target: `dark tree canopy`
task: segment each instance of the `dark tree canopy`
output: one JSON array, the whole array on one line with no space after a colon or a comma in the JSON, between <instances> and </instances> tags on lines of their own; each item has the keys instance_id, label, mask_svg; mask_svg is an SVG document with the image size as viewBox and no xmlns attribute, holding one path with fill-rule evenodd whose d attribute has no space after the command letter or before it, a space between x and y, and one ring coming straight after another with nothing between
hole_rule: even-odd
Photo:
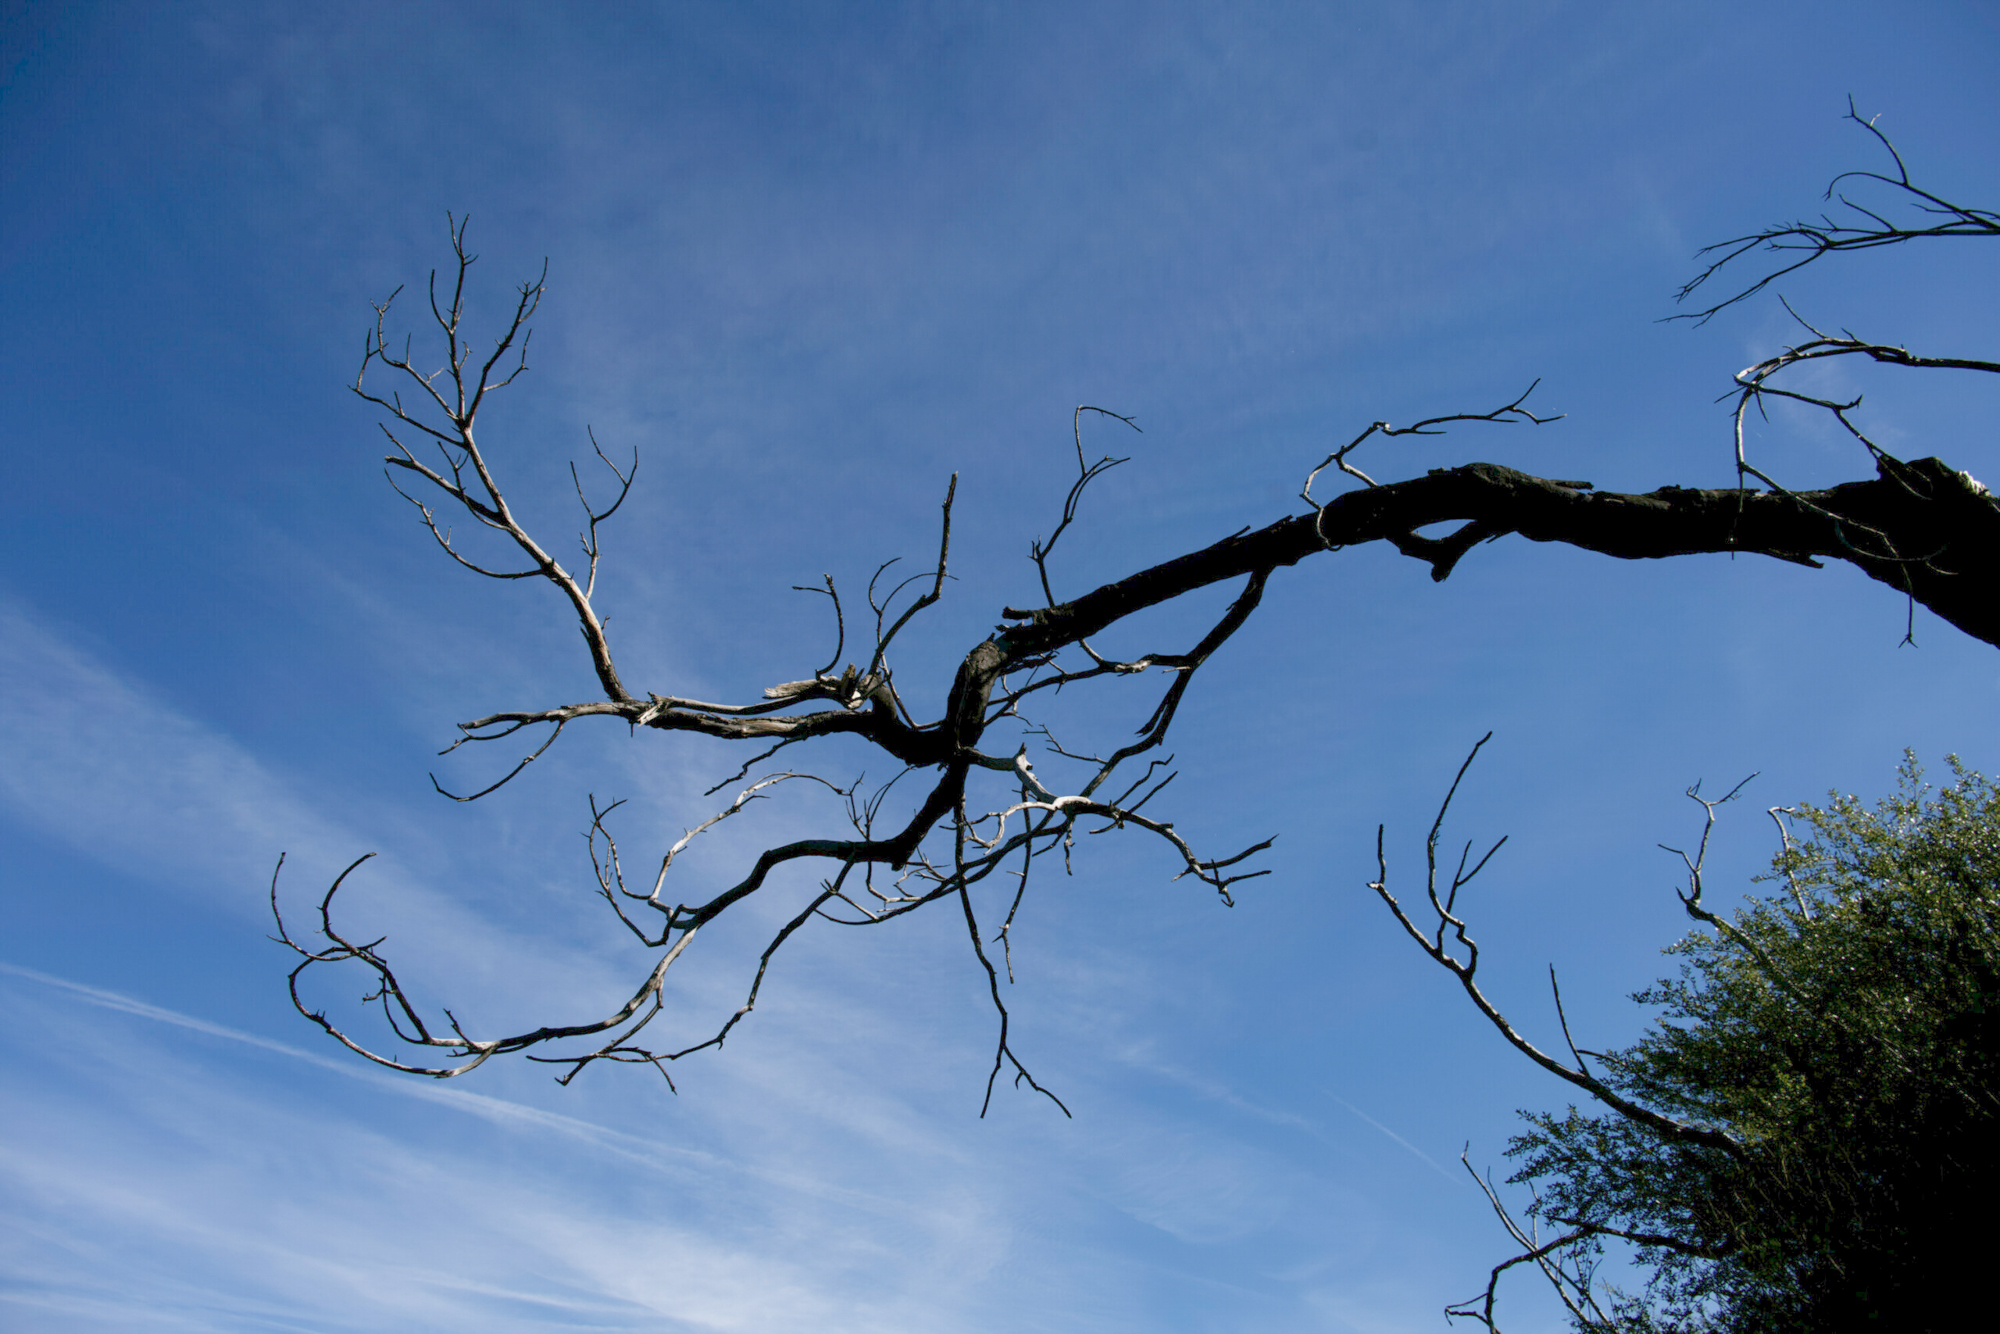
<instances>
[{"instance_id":1,"label":"dark tree canopy","mask_svg":"<svg viewBox=\"0 0 2000 1334\"><path fill-rule=\"evenodd\" d=\"M1495 1300L1502 1276L1516 1265L1538 1267L1561 1295L1580 1331L1739 1331L1956 1330L1979 1305L1992 1199L2000 1174L2000 786L1954 762L1952 784L1932 789L1910 758L1898 791L1873 809L1836 793L1828 805L1773 809L1784 838L1765 882L1775 887L1726 917L1705 906L1701 853L1689 857L1685 908L1705 926L1669 949L1681 972L1632 997L1659 1010L1650 1032L1624 1050L1571 1051L1565 1077L1596 1095L1597 1109L1533 1114L1508 1151L1520 1166L1511 1181L1535 1186L1526 1224L1513 1220L1485 1181L1481 1184L1523 1252L1495 1270L1484 1294L1451 1311L1497 1329ZM1627 1245L1652 1276L1644 1294L1626 1294L1596 1277L1607 1243ZM1497 1022L1471 978L1476 952L1447 899L1439 918L1455 927L1457 956L1425 940ZM1710 828L1732 794L1703 804Z\"/></svg>"},{"instance_id":2,"label":"dark tree canopy","mask_svg":"<svg viewBox=\"0 0 2000 1334\"><path fill-rule=\"evenodd\" d=\"M333 902L358 860L320 896L309 934L280 919L280 936L300 957L290 981L298 1009L356 1052L398 1070L450 1078L510 1052L557 1065L565 1082L598 1060L649 1064L664 1075L673 1061L720 1044L753 1007L774 952L814 920L868 927L949 899L989 984L999 1023L993 1070L1036 1087L1012 1049L1000 982L1015 914L1052 853L1066 865L1077 834L1125 827L1162 842L1185 875L1210 886L1226 904L1268 839L1220 855L1190 846L1165 810L1171 773L1160 751L1197 671L1256 612L1269 580L1288 565L1383 541L1445 578L1479 544L1512 535L1638 560L1710 552L1761 554L1797 564L1845 561L1984 642L2000 644L1991 573L2000 563L2000 508L1970 476L1937 459L1898 460L1866 437L1850 404L1786 388L1785 373L1801 364L1854 356L1913 371L2000 372L2000 363L1936 356L1822 330L1736 376L1738 487L1620 494L1483 461L1382 482L1361 469L1368 448L1388 438L1491 423L1538 423L1525 395L1493 410L1448 413L1400 427L1376 421L1305 474L1301 509L1074 597L1058 598L1049 564L1086 488L1118 459L1088 460L1083 419L1118 416L1094 406L1076 410L1076 476L1057 524L1030 552L1040 574L1041 606L998 608L994 632L967 649L950 680L907 680L893 669L899 633L946 593L956 479L944 491L936 562L899 582L885 565L860 601L825 581L835 631L830 651L799 646L799 677L715 703L626 682L594 599L600 532L634 484L637 466L596 450L602 489L572 470L586 519L575 569L521 524L478 439L492 395L520 376L543 279L523 284L509 324L489 345L462 326L472 256L454 223L455 264L431 278L428 306L438 350L421 354L391 332L389 300L379 306L354 391L386 416L388 474L449 558L486 577L553 584L581 634L601 692L595 699L504 709L460 725L459 744L533 737L530 753L469 801L514 778L573 722L597 719L745 744L747 755L713 791L739 784L733 798L640 874L631 874L610 827L616 806L591 805L590 848L596 888L648 955L625 1001L604 1015L560 1016L520 1033L477 1032L411 1001L378 942L339 923ZM1952 203L1918 186L1873 123L1861 122L1892 166L1841 177L1835 214L1728 241L1683 295L1703 297L1762 256L1776 266L1696 315L1704 319L1788 272L1832 254L1916 241L2000 235L2000 214ZM819 887L771 939L750 971L744 1003L696 1032L666 1008L662 982L705 927L794 862L816 868ZM822 834L763 849L726 882L683 888L673 861L692 839L758 799L801 784L838 792L845 818ZM1742 419L1773 396L1825 411L1852 435L1866 475L1827 490L1790 490L1764 473L1742 448ZM1148 721L1135 737L1103 743L1050 735L1035 713L1050 691L1139 686L1166 676ZM1100 654L1091 639L1124 619L1218 583L1235 587L1232 603L1194 643L1122 661ZM389 1029L373 1039L317 1006L300 987L306 974L327 963L361 968ZM815 740L857 738L893 761L894 777L878 787L844 786L811 771L805 759Z\"/></svg>"}]
</instances>

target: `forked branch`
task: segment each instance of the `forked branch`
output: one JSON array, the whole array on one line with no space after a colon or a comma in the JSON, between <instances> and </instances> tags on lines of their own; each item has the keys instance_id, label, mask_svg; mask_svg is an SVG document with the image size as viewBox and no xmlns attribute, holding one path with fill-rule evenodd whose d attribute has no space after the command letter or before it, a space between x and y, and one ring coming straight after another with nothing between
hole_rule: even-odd
<instances>
[{"instance_id":1,"label":"forked branch","mask_svg":"<svg viewBox=\"0 0 2000 1334\"><path fill-rule=\"evenodd\" d=\"M1438 843L1451 803L1477 755L1491 737L1490 731L1472 747L1440 805L1426 841L1425 893L1433 923L1422 927L1389 888L1383 826L1378 826L1377 850L1378 878L1369 885L1408 934L1431 959L1452 974L1480 1014L1517 1050L1537 1065L1669 1142L1702 1145L1741 1159L1747 1151L1734 1137L1719 1128L1681 1120L1636 1103L1586 1069L1579 1054L1574 1065L1547 1054L1527 1038L1486 996L1476 980L1480 951L1458 909L1459 894L1484 870L1506 840L1503 835L1474 863L1470 857L1472 844L1466 843L1454 866L1441 879ZM1562 1025L1568 1041L1566 1017Z\"/></svg>"},{"instance_id":2,"label":"forked branch","mask_svg":"<svg viewBox=\"0 0 2000 1334\"><path fill-rule=\"evenodd\" d=\"M1891 162L1889 171L1848 171L1833 178L1823 197L1846 211L1825 212L1816 220L1798 220L1705 247L1699 254L1715 256L1703 270L1681 288L1676 299L1685 303L1734 261L1763 250L1779 257L1773 269L1714 304L1671 317L1702 322L1758 293L1780 279L1834 253L1875 249L1917 240L2000 236L2000 212L1956 203L1915 184L1901 154L1872 118L1862 119L1850 98L1846 117L1872 137ZM1886 192L1881 202L1861 203L1844 188L1849 182ZM1900 220L1888 215L1898 207L1906 211Z\"/></svg>"},{"instance_id":3,"label":"forked branch","mask_svg":"<svg viewBox=\"0 0 2000 1334\"><path fill-rule=\"evenodd\" d=\"M1164 847L1176 878L1199 880L1228 904L1268 837L1225 857L1200 853L1162 809L1175 772L1163 751L1193 681L1258 611L1277 571L1314 556L1383 541L1445 580L1476 546L1510 535L1631 559L1748 552L1806 566L1843 560L1989 644L2000 645L2000 508L1976 481L1936 459L1896 460L1864 433L1853 402L1813 396L1779 382L1788 368L1844 356L1909 370L1998 370L1990 361L1929 355L1806 326L1811 338L1740 373L1736 382L1736 487L1623 493L1478 462L1382 482L1353 462L1368 442L1468 425L1554 422L1527 407L1530 390L1487 412L1442 412L1401 427L1373 421L1310 470L1302 494L1309 507L1060 601L1050 558L1077 518L1085 490L1124 459L1087 460L1080 426L1086 412L1137 426L1129 416L1085 404L1072 417L1076 469L1048 538L1029 544L1040 606L1000 608L998 627L966 651L950 676L913 691L895 677L890 655L909 625L944 598L958 477L945 487L936 562L897 583L884 563L867 589L874 644L848 664L848 608L827 576L836 640L831 657L800 651L801 676L723 701L626 687L596 605L602 529L632 495L638 459L622 464L587 437L610 482L598 499L573 465L571 483L584 514L577 573L556 559L511 506L477 433L488 397L520 377L547 270L519 288L501 332L488 349L465 333L469 253L462 220L451 220L452 268L430 282L430 315L442 360L420 363L411 340L390 342L391 299L377 306L354 392L384 412L388 473L436 543L459 565L495 580L547 580L574 615L601 691L597 698L497 711L462 724L451 748L547 729L522 760L460 801L486 795L534 765L573 722L595 718L749 746L714 792L741 785L736 797L666 849L654 874L630 885L607 819L620 804L590 802L587 832L596 888L648 956L641 978L601 1015L494 1037L450 1015L429 1019L393 973L379 939L365 943L338 927L332 901L361 863L347 867L317 902L313 939L289 933L272 883L279 939L297 953L291 986L299 1010L356 1051L393 1068L446 1078L513 1051L561 1065L565 1081L599 1060L666 1064L721 1043L754 1007L775 951L809 924L877 926L946 898L957 898L1001 1024L991 1079L1012 1067L1019 1082L1040 1089L1015 1055L999 974L1013 978L1013 936L1041 861L1054 853L1067 874L1081 835L1135 829ZM1425 926L1391 895L1379 830L1377 894L1510 1042L1544 1067L1668 1137L1733 1153L1728 1136L1638 1107L1590 1072L1572 1041L1570 1063L1540 1051L1488 1003L1475 981L1478 953L1458 905L1499 846L1446 865L1438 853L1449 793L1428 838ZM714 1029L681 1034L665 981L698 932L736 904L766 892L790 897L739 1007ZM1921 226L1896 223L1844 199L1862 220L1779 228L1734 242L1686 292L1759 244L1803 254L1782 273L1829 253L1936 236L2000 235L2000 215L1952 204L1915 186L1885 138L1896 172L1858 174L1926 215ZM1786 489L1746 455L1743 422L1773 397L1831 412L1865 451L1874 476L1821 490ZM694 837L779 791L817 790L838 802L832 828L763 849L719 881L682 892L676 858ZM1115 742L1059 741L1031 713L1052 694L1166 673L1137 730ZM360 967L395 1043L418 1049L407 1062L355 1037L304 996L299 979L321 963ZM1131 617L1232 580L1241 582L1225 610L1194 643L1130 653L1099 647ZM883 755L890 777L873 785L769 765L833 737L847 737ZM468 545L448 519L497 538L504 560ZM1356 485L1328 498L1314 493L1330 469Z\"/></svg>"}]
</instances>

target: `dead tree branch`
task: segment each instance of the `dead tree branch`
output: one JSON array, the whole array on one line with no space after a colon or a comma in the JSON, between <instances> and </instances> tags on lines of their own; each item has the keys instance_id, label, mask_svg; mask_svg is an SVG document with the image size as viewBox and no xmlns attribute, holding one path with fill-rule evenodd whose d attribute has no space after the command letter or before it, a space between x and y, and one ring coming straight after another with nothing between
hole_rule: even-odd
<instances>
[{"instance_id":1,"label":"dead tree branch","mask_svg":"<svg viewBox=\"0 0 2000 1334\"><path fill-rule=\"evenodd\" d=\"M1838 201L1845 214L1823 213L1817 221L1801 219L1708 246L1697 254L1716 256L1703 270L1681 288L1675 299L1685 302L1736 260L1763 250L1779 256L1777 266L1719 302L1671 317L1701 323L1829 254L1874 249L1916 240L2000 236L2000 212L1954 203L1914 183L1901 153L1871 118L1861 118L1850 97L1846 117L1869 134L1890 159L1892 171L1845 171L1830 182L1823 198ZM1842 187L1849 182L1886 191L1886 199L1877 205L1858 202ZM1900 205L1914 215L1907 221L1895 221L1886 214Z\"/></svg>"},{"instance_id":2,"label":"dead tree branch","mask_svg":"<svg viewBox=\"0 0 2000 1334\"><path fill-rule=\"evenodd\" d=\"M1553 966L1549 978L1559 1027L1573 1063L1565 1063L1538 1048L1486 997L1476 980L1480 952L1458 907L1459 896L1507 841L1503 835L1474 863L1467 843L1447 876L1441 876L1437 849L1446 816L1471 765L1493 734L1489 733L1473 745L1441 803L1426 840L1426 896L1435 925L1422 927L1388 888L1383 829L1378 826L1378 879L1369 885L1424 953L1454 976L1475 1007L1515 1050L1662 1142L1717 1150L1739 1163L1750 1163L1758 1148L1722 1129L1658 1112L1591 1072L1570 1030ZM1620 1226L1615 1218L1557 1217L1537 1197L1525 1225L1511 1214L1491 1182L1462 1153L1461 1160L1519 1251L1492 1269L1481 1295L1445 1308L1448 1319L1469 1319L1499 1334L1495 1313L1501 1279L1516 1267L1533 1264L1560 1299L1580 1331L1622 1329L1600 1303L1594 1273L1606 1238L1713 1260L1729 1248ZM1691 887L1679 896L1690 915L1722 931L1735 927L1701 906L1701 879L1718 807L1736 798L1751 779L1745 778L1720 799L1701 799L1697 783L1687 794L1704 807L1705 822L1695 854L1677 852L1687 869ZM1545 1240L1538 1231L1544 1219L1570 1230ZM1775 981L1778 973L1764 960Z\"/></svg>"},{"instance_id":3,"label":"dead tree branch","mask_svg":"<svg viewBox=\"0 0 2000 1334\"><path fill-rule=\"evenodd\" d=\"M1578 1054L1574 1066L1549 1055L1527 1038L1486 996L1476 980L1480 951L1458 909L1459 894L1484 870L1507 840L1503 835L1476 862L1470 861L1471 843L1464 845L1454 868L1441 878L1438 844L1451 803L1477 755L1493 734L1489 732L1473 745L1439 807L1426 840L1425 895L1435 923L1421 927L1388 886L1384 826L1378 826L1377 852L1378 878L1369 885L1408 934L1431 959L1453 975L1481 1015L1517 1050L1536 1064L1668 1141L1702 1145L1740 1158L1746 1151L1735 1138L1715 1127L1682 1121L1637 1104L1587 1070ZM1568 1042L1567 1019L1561 1022Z\"/></svg>"},{"instance_id":4,"label":"dead tree branch","mask_svg":"<svg viewBox=\"0 0 2000 1334\"><path fill-rule=\"evenodd\" d=\"M950 679L913 692L896 679L890 653L910 624L942 599L949 579L957 475L944 489L936 562L882 591L894 562L881 565L867 592L874 644L836 674L848 646L848 612L830 575L822 580L835 616L836 646L822 667L730 702L627 689L596 605L602 529L631 494L637 471L588 438L610 480L602 501L570 470L583 518L580 573L571 572L523 525L475 431L490 395L520 377L546 273L521 286L500 335L484 350L464 330L470 254L462 220L450 221L454 269L429 284L437 363L389 342L391 299L377 306L354 391L385 414L386 470L433 540L461 567L501 581L544 580L558 591L584 640L600 697L496 712L462 723L451 749L543 727L548 733L497 780L458 800L476 800L520 775L579 719L749 744L749 757L710 792L742 784L736 797L665 852L648 887L629 887L607 819L619 805L590 803L589 841L596 888L650 956L642 976L606 1014L499 1036L424 1018L374 941L364 944L337 927L332 903L357 861L318 900L315 940L288 931L273 884L279 939L296 953L294 1004L351 1049L392 1068L448 1078L515 1051L564 1066L565 1081L599 1060L666 1064L721 1043L753 1007L775 950L816 918L847 926L876 926L950 896L958 899L1001 1024L993 1078L1011 1063L1019 1082L1040 1089L1014 1055L991 942L1012 980L1012 936L1039 858L1057 852L1068 871L1079 834L1136 829L1164 848L1175 876L1205 883L1227 905L1269 837L1219 858L1203 853L1153 804L1175 776L1162 750L1194 678L1257 612L1272 577L1307 558L1382 541L1446 580L1475 546L1511 535L1637 561L1700 554L1757 554L1808 567L1843 560L1984 642L2000 645L2000 506L1972 477L1934 458L1899 461L1863 433L1855 403L1814 397L1778 382L1791 367L1842 356L1905 370L2000 370L1994 362L1931 355L1806 326L1811 338L1738 374L1735 384L1735 487L1622 493L1479 461L1382 482L1353 462L1364 444L1464 425L1553 422L1526 407L1530 390L1491 411L1440 413L1400 428L1374 421L1312 468L1301 491L1309 507L1060 601L1049 562L1090 485L1123 459L1086 460L1080 421L1089 412L1136 426L1130 417L1086 404L1072 417L1076 470L1049 538L1029 545L1042 606L1000 609L998 626L964 653ZM762 953L744 1004L704 1040L639 1040L667 1007L664 978L708 922L809 866L818 880ZM1436 844L1449 794L1429 841L1426 894L1436 924L1421 930L1388 890L1385 858L1376 892L1509 1040L1545 1068L1669 1136L1734 1152L1727 1136L1631 1105L1584 1067L1541 1053L1486 1001L1473 979L1478 955L1455 904L1487 859L1440 876ZM2000 235L2000 214L1954 205L1914 185L1892 146L1867 124L1896 162L1895 174L1857 173L1930 215L1926 226L1895 225L1844 198L1865 220L1778 228L1732 242L1683 295L1756 246L1805 253L1782 274L1827 254L1937 236ZM1830 411L1864 449L1874 475L1821 490L1788 490L1746 456L1745 416L1774 396ZM779 788L835 795L840 815L824 834L764 848L723 882L678 891L668 876L688 840ZM1064 747L1028 713L1048 693L1158 673L1169 677L1145 720L1123 745ZM1091 641L1137 614L1240 579L1230 605L1194 643L1119 659ZM301 976L325 963L360 967L395 1042L423 1053L407 1062L363 1042L304 997ZM889 780L869 789L795 768L766 772L777 753L833 737L857 739L894 762ZM449 514L511 555L502 561L463 545ZM1313 487L1331 468L1359 485L1322 500ZM993 879L1006 905L974 902Z\"/></svg>"}]
</instances>

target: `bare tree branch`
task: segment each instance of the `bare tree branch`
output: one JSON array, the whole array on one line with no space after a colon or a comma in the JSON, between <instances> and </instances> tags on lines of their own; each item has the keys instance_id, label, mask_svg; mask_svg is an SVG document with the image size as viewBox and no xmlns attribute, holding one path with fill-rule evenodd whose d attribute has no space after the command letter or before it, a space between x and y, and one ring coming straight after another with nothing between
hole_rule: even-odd
<instances>
[{"instance_id":1,"label":"bare tree branch","mask_svg":"<svg viewBox=\"0 0 2000 1334\"><path fill-rule=\"evenodd\" d=\"M1080 429L1085 412L1137 424L1109 408L1079 405L1071 422L1076 469L1049 537L1028 547L1042 606L1000 608L999 624L928 689L906 689L889 661L901 634L946 593L958 475L945 488L935 563L882 590L896 562L884 562L866 590L874 644L836 674L848 647L847 609L831 576L822 579L836 618L833 654L809 674L718 702L626 687L596 604L602 530L633 492L639 457L620 465L588 434L611 487L596 501L573 464L570 482L584 513L577 574L554 558L513 509L475 431L489 394L520 377L547 270L521 286L499 337L483 349L464 330L470 253L458 218L449 220L454 266L428 287L441 364L419 363L413 339L390 343L391 298L377 306L353 391L383 412L391 481L452 561L487 578L551 583L583 636L600 697L497 711L461 724L449 750L545 727L541 741L496 780L454 800L476 800L524 773L577 720L602 717L640 728L752 744L712 793L740 784L736 797L666 850L649 887L629 887L608 819L621 803L590 801L587 836L596 889L649 956L641 977L603 1014L500 1036L422 1013L380 950L338 927L332 902L362 862L348 866L319 899L311 937L290 934L272 881L278 939L296 953L290 986L298 1009L352 1049L395 1069L448 1078L515 1051L562 1066L565 1082L599 1060L666 1065L722 1042L755 1005L774 953L807 924L878 926L948 897L957 899L1001 1024L986 1104L1001 1070L1044 1093L1016 1056L991 942L1011 983L1013 937L1039 857L1057 852L1068 871L1081 834L1135 829L1163 847L1175 878L1194 878L1228 904L1268 836L1231 855L1208 856L1165 815L1172 758L1159 759L1194 678L1257 612L1276 572L1310 558L1382 541L1446 579L1476 546L1510 535L1636 560L1700 554L1759 554L1807 567L1843 560L1986 643L2000 646L2000 507L1977 481L1935 458L1900 461L1867 436L1854 402L1807 394L1782 380L1791 368L1846 356L1897 369L1996 372L1992 361L1925 354L1803 324L1810 338L1739 373L1732 387L1735 487L1621 493L1478 461L1384 482L1357 467L1356 452L1377 438L1438 435L1459 424L1553 423L1525 406L1536 386L1488 412L1442 412L1401 427L1373 421L1309 471L1301 494L1309 507L1060 601L1051 561L1089 486L1124 459L1087 460ZM1428 839L1426 895L1434 924L1421 930L1389 891L1379 829L1377 894L1512 1044L1551 1071L1668 1136L1734 1153L1727 1136L1632 1104L1589 1070L1558 1008L1573 1065L1539 1051L1483 998L1458 897L1500 847L1441 872L1437 849L1450 793ZM768 941L741 1005L705 1038L680 1033L678 1011L661 1024L666 974L708 922L810 865L815 869ZM1783 273L1828 253L1943 235L2000 235L2000 214L1953 205L1915 186L1885 137L1897 171L1854 175L1927 214L1923 226L1900 225L1844 199L1862 220L1779 228L1731 243L1686 292L1758 245L1804 254ZM779 790L816 788L839 799L836 827L758 851L721 882L670 892L668 874L689 840ZM1745 419L1774 397L1830 413L1860 446L1874 475L1821 490L1787 489L1747 456ZM1124 744L1060 743L1031 712L1067 688L1099 690L1160 671L1169 678ZM1227 608L1194 643L1120 657L1092 643L1135 615L1241 579ZM390 1033L380 1051L313 1006L299 986L322 963L361 968ZM889 778L870 787L769 763L829 737L850 737L892 760ZM1322 499L1314 490L1329 470L1354 479L1356 488ZM472 547L489 534L512 556L495 560ZM1004 897L982 908L988 879ZM1699 908L1699 855L1689 904Z\"/></svg>"},{"instance_id":2,"label":"bare tree branch","mask_svg":"<svg viewBox=\"0 0 2000 1334\"><path fill-rule=\"evenodd\" d=\"M1817 221L1799 220L1706 247L1697 254L1717 256L1679 291L1676 300L1686 301L1733 261L1761 250L1781 256L1777 267L1724 299L1706 307L1670 317L1704 323L1722 310L1748 299L1781 278L1833 253L1873 249L1919 239L2000 236L2000 212L1953 203L1915 184L1899 151L1876 124L1876 118L1861 119L1850 97L1847 118L1864 129L1888 155L1894 168L1891 172L1853 171L1834 177L1823 198L1838 201L1852 217L1823 214ZM1890 207L1901 205L1916 215L1911 222L1893 222L1881 211L1855 202L1841 187L1847 181L1887 188Z\"/></svg>"},{"instance_id":3,"label":"bare tree branch","mask_svg":"<svg viewBox=\"0 0 2000 1334\"><path fill-rule=\"evenodd\" d=\"M473 368L471 346L460 334L467 276L477 257L465 249L465 220L454 220L449 232L456 262L448 304L439 306L436 271L431 275L429 308L446 341L446 365L426 374L414 365L407 347L400 355L388 349L386 323L395 294L376 307L376 323L365 341L363 362L352 387L357 396L388 412L397 423L428 435L440 449L442 471L423 462L387 427L383 428L398 451L384 459L389 466L412 472L460 505L482 525L506 536L532 562L532 571L497 574L460 557L420 503L425 522L439 542L467 567L499 579L539 575L559 587L576 615L600 683L613 701L631 699L618 677L600 619L591 602L597 558L596 526L619 508L635 473L623 473L604 460L621 483L617 501L600 513L585 498L587 575L582 585L529 535L512 513L474 436L474 425L488 392L508 386L527 369L528 324L544 295L547 265L535 280L521 285L512 317L487 358ZM438 414L430 421L405 406L393 389L387 397L367 387L368 370L378 364L395 379L416 385ZM518 358L513 368L496 381L493 373L512 349ZM449 392L437 388L441 376Z\"/></svg>"},{"instance_id":4,"label":"bare tree branch","mask_svg":"<svg viewBox=\"0 0 2000 1334\"><path fill-rule=\"evenodd\" d=\"M1665 1139L1718 1149L1739 1158L1746 1152L1733 1136L1715 1127L1686 1122L1637 1104L1578 1064L1572 1067L1549 1055L1524 1036L1486 996L1476 981L1480 950L1456 910L1458 894L1482 872L1507 839L1501 837L1468 870L1469 844L1441 892L1437 845L1450 805L1477 755L1491 737L1490 731L1472 747L1439 807L1427 838L1425 892L1436 925L1421 928L1388 887L1384 827L1378 826L1377 852L1378 879L1368 884L1410 936L1430 958L1454 976L1476 1008L1509 1044L1536 1064ZM1568 1041L1566 1018L1562 1024Z\"/></svg>"},{"instance_id":5,"label":"bare tree branch","mask_svg":"<svg viewBox=\"0 0 2000 1334\"><path fill-rule=\"evenodd\" d=\"M1579 1329L1587 1334L1611 1329L1611 1321L1595 1295L1593 1257L1587 1248L1600 1231L1587 1225L1545 1241L1539 1235L1539 1221L1532 1218L1525 1226L1516 1220L1501 1200L1490 1179L1472 1167L1467 1150L1459 1158L1495 1214L1521 1252L1493 1268L1481 1295L1445 1308L1447 1320L1472 1319L1493 1334L1502 1334L1495 1318L1499 1284L1508 1271L1522 1264L1532 1264L1541 1272Z\"/></svg>"}]
</instances>

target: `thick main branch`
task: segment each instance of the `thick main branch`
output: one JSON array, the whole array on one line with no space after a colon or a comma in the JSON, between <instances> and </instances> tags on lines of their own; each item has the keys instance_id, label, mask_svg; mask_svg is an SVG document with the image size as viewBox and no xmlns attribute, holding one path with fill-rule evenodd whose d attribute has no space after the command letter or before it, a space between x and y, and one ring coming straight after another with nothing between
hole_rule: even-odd
<instances>
[{"instance_id":1,"label":"thick main branch","mask_svg":"<svg viewBox=\"0 0 2000 1334\"><path fill-rule=\"evenodd\" d=\"M1977 482L1934 457L1906 463L1884 458L1875 478L1812 491L1666 487L1645 493L1598 492L1590 483L1542 478L1500 464L1474 463L1340 495L1317 513L1291 516L1119 579L1052 608L1004 611L1013 623L973 648L961 663L939 720L913 727L880 699L840 709L786 714L659 697L606 701L494 715L468 727L515 726L604 713L644 726L735 740L798 740L837 733L858 734L907 764L924 767L966 760L979 743L996 683L1005 674L1098 633L1128 616L1217 583L1290 565L1325 550L1384 540L1431 566L1433 579L1444 580L1473 546L1511 534L1626 559L1654 559L1705 553L1758 554L1805 565L1840 559L1909 596L1973 637L2000 647L2000 607L1989 591L2000 584L2000 507ZM1448 537L1421 537L1418 530L1440 524L1460 525Z\"/></svg>"},{"instance_id":2,"label":"thick main branch","mask_svg":"<svg viewBox=\"0 0 2000 1334\"><path fill-rule=\"evenodd\" d=\"M1009 662L1054 651L1135 612L1216 582L1296 562L1320 550L1383 540L1432 565L1434 579L1443 580L1472 545L1512 533L1537 541L1561 543L1624 559L1646 559L1714 552L1762 554L1797 563L1842 559L1929 607L1968 634L2000 647L2000 608L1989 595L2000 572L2000 506L1972 479L1933 457L1905 464L1885 459L1876 478L1805 492L1667 487L1641 494L1596 491L1587 483L1540 478L1499 464L1474 463L1339 496L1316 514L1294 516L1150 568L1053 608L1014 614L1024 621L991 640ZM1464 526L1446 538L1421 538L1416 530L1453 521Z\"/></svg>"}]
</instances>

